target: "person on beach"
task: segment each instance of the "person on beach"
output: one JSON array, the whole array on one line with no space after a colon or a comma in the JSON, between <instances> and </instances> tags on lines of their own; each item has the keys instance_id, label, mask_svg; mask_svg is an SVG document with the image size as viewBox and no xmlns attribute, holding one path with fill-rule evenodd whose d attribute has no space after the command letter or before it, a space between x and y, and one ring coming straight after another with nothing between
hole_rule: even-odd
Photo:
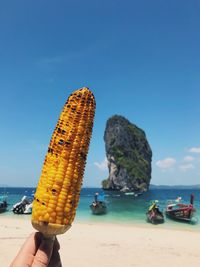
<instances>
[{"instance_id":1,"label":"person on beach","mask_svg":"<svg viewBox=\"0 0 200 267\"><path fill-rule=\"evenodd\" d=\"M105 200L104 194L103 193L99 194L97 191L94 196L94 202L96 203L100 202L104 202Z\"/></svg>"},{"instance_id":2,"label":"person on beach","mask_svg":"<svg viewBox=\"0 0 200 267\"><path fill-rule=\"evenodd\" d=\"M94 196L94 202L97 203L98 202L98 198L99 194L97 191Z\"/></svg>"},{"instance_id":3,"label":"person on beach","mask_svg":"<svg viewBox=\"0 0 200 267\"><path fill-rule=\"evenodd\" d=\"M62 267L61 261L59 253L60 246L58 241L57 238L53 239L45 239L41 233L37 232L35 232L30 235L25 242L21 248L19 252L9 267Z\"/></svg>"}]
</instances>

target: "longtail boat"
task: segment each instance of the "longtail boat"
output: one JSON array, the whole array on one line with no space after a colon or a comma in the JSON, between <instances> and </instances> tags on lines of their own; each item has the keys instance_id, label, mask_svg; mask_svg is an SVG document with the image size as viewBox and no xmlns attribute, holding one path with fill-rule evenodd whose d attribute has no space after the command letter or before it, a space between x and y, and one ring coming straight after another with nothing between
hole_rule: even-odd
<instances>
[{"instance_id":1,"label":"longtail boat","mask_svg":"<svg viewBox=\"0 0 200 267\"><path fill-rule=\"evenodd\" d=\"M105 202L101 201L94 201L90 206L90 208L92 212L92 214L96 215L100 215L108 213L107 212L107 207Z\"/></svg>"},{"instance_id":2,"label":"longtail boat","mask_svg":"<svg viewBox=\"0 0 200 267\"><path fill-rule=\"evenodd\" d=\"M188 204L179 203L179 202L181 198L178 199L178 202L167 205L166 210L165 212L167 216L171 219L177 220L178 221L191 222L194 214L196 210L195 209L193 205L194 201L194 196L195 195L191 194L190 199L190 203Z\"/></svg>"},{"instance_id":3,"label":"longtail boat","mask_svg":"<svg viewBox=\"0 0 200 267\"><path fill-rule=\"evenodd\" d=\"M2 213L6 211L7 209L8 204L6 198L4 196L0 196L0 213Z\"/></svg>"},{"instance_id":4,"label":"longtail boat","mask_svg":"<svg viewBox=\"0 0 200 267\"><path fill-rule=\"evenodd\" d=\"M153 201L148 209L147 214L146 212L147 217L147 221L153 224L157 224L164 223L164 216L162 212L160 210L157 204L159 202L157 201Z\"/></svg>"}]
</instances>

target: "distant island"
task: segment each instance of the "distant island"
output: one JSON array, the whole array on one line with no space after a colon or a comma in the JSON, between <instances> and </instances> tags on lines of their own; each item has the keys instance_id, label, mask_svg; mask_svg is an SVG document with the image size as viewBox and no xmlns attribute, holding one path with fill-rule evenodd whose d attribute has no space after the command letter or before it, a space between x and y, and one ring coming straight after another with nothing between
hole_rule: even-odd
<instances>
[{"instance_id":1,"label":"distant island","mask_svg":"<svg viewBox=\"0 0 200 267\"><path fill-rule=\"evenodd\" d=\"M200 184L196 185L156 185L150 184L150 187L148 188L153 189L200 189Z\"/></svg>"},{"instance_id":2,"label":"distant island","mask_svg":"<svg viewBox=\"0 0 200 267\"><path fill-rule=\"evenodd\" d=\"M0 188L34 188L37 186L26 186L12 185L13 186L10 185L0 184Z\"/></svg>"},{"instance_id":3,"label":"distant island","mask_svg":"<svg viewBox=\"0 0 200 267\"><path fill-rule=\"evenodd\" d=\"M5 184L0 184L0 187L11 187Z\"/></svg>"}]
</instances>

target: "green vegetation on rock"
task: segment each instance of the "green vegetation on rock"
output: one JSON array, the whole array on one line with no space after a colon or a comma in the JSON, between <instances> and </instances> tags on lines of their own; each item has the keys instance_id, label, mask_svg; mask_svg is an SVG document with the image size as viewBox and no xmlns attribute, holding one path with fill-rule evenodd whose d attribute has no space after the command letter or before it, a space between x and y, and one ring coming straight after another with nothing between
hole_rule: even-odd
<instances>
[{"instance_id":1,"label":"green vegetation on rock","mask_svg":"<svg viewBox=\"0 0 200 267\"><path fill-rule=\"evenodd\" d=\"M149 185L151 177L151 164L152 152L150 147L146 138L145 132L139 128L135 125L130 123L128 120L121 116L115 115L108 120L106 126L104 137L106 148L106 153L110 168L109 169L109 175L108 179L103 181L102 184L103 188L107 188L114 189L118 188L122 191L125 187L127 190L146 190Z\"/></svg>"}]
</instances>

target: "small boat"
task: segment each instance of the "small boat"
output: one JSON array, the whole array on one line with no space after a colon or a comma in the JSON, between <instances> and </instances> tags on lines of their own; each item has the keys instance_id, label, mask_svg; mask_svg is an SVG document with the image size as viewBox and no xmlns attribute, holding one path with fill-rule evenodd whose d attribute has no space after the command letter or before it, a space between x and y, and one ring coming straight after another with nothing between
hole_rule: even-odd
<instances>
[{"instance_id":1,"label":"small boat","mask_svg":"<svg viewBox=\"0 0 200 267\"><path fill-rule=\"evenodd\" d=\"M193 205L194 201L194 195L192 194L190 198L190 204L186 204L180 203L181 199L180 197L176 199L174 203L171 203L167 205L166 210L165 212L167 216L171 219L179 221L188 222L193 222L194 217L193 217L196 210L195 209Z\"/></svg>"},{"instance_id":2,"label":"small boat","mask_svg":"<svg viewBox=\"0 0 200 267\"><path fill-rule=\"evenodd\" d=\"M12 209L13 213L18 214L31 214L32 212L32 205L33 199L31 197L23 196L23 197L20 202L19 202L12 206L14 207Z\"/></svg>"},{"instance_id":3,"label":"small boat","mask_svg":"<svg viewBox=\"0 0 200 267\"><path fill-rule=\"evenodd\" d=\"M124 193L127 197L128 196L134 195L132 196L137 197L143 193L141 192L136 192L138 193L134 192L126 192Z\"/></svg>"},{"instance_id":4,"label":"small boat","mask_svg":"<svg viewBox=\"0 0 200 267\"><path fill-rule=\"evenodd\" d=\"M105 202L103 201L93 201L93 202L90 206L90 208L93 214L95 215L99 215L106 214L107 212L107 207Z\"/></svg>"},{"instance_id":5,"label":"small boat","mask_svg":"<svg viewBox=\"0 0 200 267\"><path fill-rule=\"evenodd\" d=\"M6 197L2 196L0 196L0 213L2 213L6 211L7 209L8 204L7 201Z\"/></svg>"},{"instance_id":6,"label":"small boat","mask_svg":"<svg viewBox=\"0 0 200 267\"><path fill-rule=\"evenodd\" d=\"M133 192L125 192L124 194L128 196L131 195L135 195L135 193Z\"/></svg>"},{"instance_id":7,"label":"small boat","mask_svg":"<svg viewBox=\"0 0 200 267\"><path fill-rule=\"evenodd\" d=\"M163 213L159 210L158 204L157 206L158 201L153 201L150 206L146 214L147 216L147 221L153 224L157 224L164 223L164 217Z\"/></svg>"}]
</instances>

